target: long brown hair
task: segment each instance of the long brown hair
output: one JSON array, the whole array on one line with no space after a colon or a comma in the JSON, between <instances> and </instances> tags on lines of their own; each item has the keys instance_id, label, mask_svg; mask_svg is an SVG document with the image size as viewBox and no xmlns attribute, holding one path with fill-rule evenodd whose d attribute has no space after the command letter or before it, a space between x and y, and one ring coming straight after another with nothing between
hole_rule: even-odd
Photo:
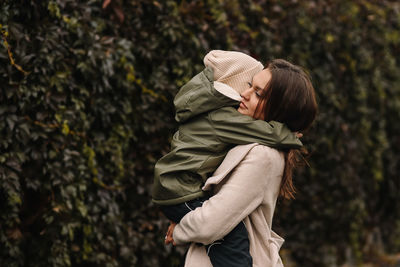
<instances>
[{"instance_id":1,"label":"long brown hair","mask_svg":"<svg viewBox=\"0 0 400 267\"><path fill-rule=\"evenodd\" d=\"M266 67L271 73L271 78L264 89L257 107L255 113L262 112L266 121L274 120L285 124L292 132L303 132L309 128L317 115L317 104L314 90L309 76L302 68L282 59L276 59L269 62ZM304 157L307 153L306 148L300 149L291 149L285 152L285 165L279 195L284 198L289 199L294 198L295 189L292 178L293 170L305 161Z\"/></svg>"}]
</instances>

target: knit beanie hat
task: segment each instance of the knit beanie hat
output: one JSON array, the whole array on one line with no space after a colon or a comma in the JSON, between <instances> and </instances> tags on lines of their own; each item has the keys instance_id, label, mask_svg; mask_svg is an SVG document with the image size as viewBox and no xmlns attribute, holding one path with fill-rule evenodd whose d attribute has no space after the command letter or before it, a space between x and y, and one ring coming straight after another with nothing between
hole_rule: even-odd
<instances>
[{"instance_id":1,"label":"knit beanie hat","mask_svg":"<svg viewBox=\"0 0 400 267\"><path fill-rule=\"evenodd\" d=\"M206 67L211 67L214 72L214 80L225 84L231 87L240 94L244 91L249 88L248 83L251 82L254 75L262 70L263 66L260 62L253 58L243 53L234 51L212 50L204 57L204 63Z\"/></svg>"}]
</instances>

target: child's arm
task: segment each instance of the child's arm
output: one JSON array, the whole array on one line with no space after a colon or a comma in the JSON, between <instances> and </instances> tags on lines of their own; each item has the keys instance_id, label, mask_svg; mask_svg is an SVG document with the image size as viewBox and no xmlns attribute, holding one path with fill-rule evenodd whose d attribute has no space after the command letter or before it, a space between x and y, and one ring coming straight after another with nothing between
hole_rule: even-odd
<instances>
[{"instance_id":1,"label":"child's arm","mask_svg":"<svg viewBox=\"0 0 400 267\"><path fill-rule=\"evenodd\" d=\"M174 102L176 113L175 118L177 122L182 123L191 118L199 114L211 111L222 107L238 105L239 101L230 98L222 94L215 89L213 85L213 72L211 68L205 68L204 70L195 76L186 84L181 88L175 97Z\"/></svg>"},{"instance_id":2,"label":"child's arm","mask_svg":"<svg viewBox=\"0 0 400 267\"><path fill-rule=\"evenodd\" d=\"M211 123L216 135L221 142L230 144L239 145L253 143L257 143L275 148L298 148L302 147L302 143L291 130L284 125L284 124L274 121L267 122L262 120L257 120L249 116L241 114L235 109L231 107L225 107L208 114Z\"/></svg>"}]
</instances>

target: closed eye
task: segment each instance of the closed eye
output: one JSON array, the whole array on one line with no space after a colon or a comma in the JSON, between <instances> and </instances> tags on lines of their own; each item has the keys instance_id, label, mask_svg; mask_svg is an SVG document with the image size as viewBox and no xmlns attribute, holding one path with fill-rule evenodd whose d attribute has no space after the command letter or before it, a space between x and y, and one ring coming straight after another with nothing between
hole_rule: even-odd
<instances>
[{"instance_id":1,"label":"closed eye","mask_svg":"<svg viewBox=\"0 0 400 267\"><path fill-rule=\"evenodd\" d=\"M250 89L252 87L252 83L248 82L247 83Z\"/></svg>"},{"instance_id":2,"label":"closed eye","mask_svg":"<svg viewBox=\"0 0 400 267\"><path fill-rule=\"evenodd\" d=\"M262 90L259 86L255 86L254 91L255 89L255 95L256 93L257 97L262 97L263 92L263 88Z\"/></svg>"}]
</instances>

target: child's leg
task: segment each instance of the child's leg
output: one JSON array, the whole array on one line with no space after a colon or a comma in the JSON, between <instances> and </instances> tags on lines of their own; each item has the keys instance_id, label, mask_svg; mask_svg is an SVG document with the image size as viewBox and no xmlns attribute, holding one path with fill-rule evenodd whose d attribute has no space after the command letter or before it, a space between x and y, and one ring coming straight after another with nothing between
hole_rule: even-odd
<instances>
[{"instance_id":1,"label":"child's leg","mask_svg":"<svg viewBox=\"0 0 400 267\"><path fill-rule=\"evenodd\" d=\"M232 267L252 267L252 258L249 251L249 244L248 233L243 222L241 222L229 233L222 239L216 241L211 244L206 246L208 256L210 257L213 267L223 267L227 266ZM201 198L193 200L180 204L164 206L160 206L161 210L168 219L177 223L189 212L203 205L203 202L207 200L207 198Z\"/></svg>"},{"instance_id":2,"label":"child's leg","mask_svg":"<svg viewBox=\"0 0 400 267\"><path fill-rule=\"evenodd\" d=\"M241 222L228 234L222 239L216 241L211 244L206 246L207 253L212 263L213 267L221 267L225 266L236 267L252 267L252 258L250 254L249 248L249 244L248 233L245 226L243 222Z\"/></svg>"},{"instance_id":3,"label":"child's leg","mask_svg":"<svg viewBox=\"0 0 400 267\"><path fill-rule=\"evenodd\" d=\"M160 209L167 218L172 221L176 223L180 223L179 222L187 213L196 208L202 206L203 202L209 198L200 198L193 200L189 201L179 204L175 205L159 206Z\"/></svg>"}]
</instances>

